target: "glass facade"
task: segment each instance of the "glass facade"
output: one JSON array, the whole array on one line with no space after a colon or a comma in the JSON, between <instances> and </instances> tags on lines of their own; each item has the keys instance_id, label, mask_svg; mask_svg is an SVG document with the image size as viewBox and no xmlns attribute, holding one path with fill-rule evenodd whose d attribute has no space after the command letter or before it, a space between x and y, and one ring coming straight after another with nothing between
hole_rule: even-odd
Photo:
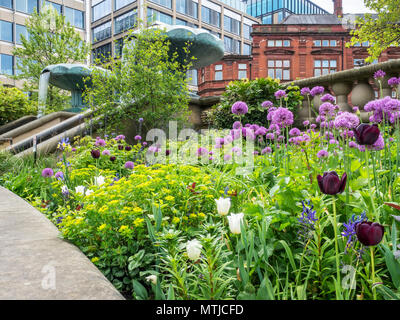
<instances>
[{"instance_id":1,"label":"glass facade","mask_svg":"<svg viewBox=\"0 0 400 320\"><path fill-rule=\"evenodd\" d=\"M235 34L238 35L242 34L241 33L240 27L241 22L228 16L224 15L224 30Z\"/></svg>"},{"instance_id":2,"label":"glass facade","mask_svg":"<svg viewBox=\"0 0 400 320\"><path fill-rule=\"evenodd\" d=\"M114 34L117 34L133 28L134 28L135 24L136 24L137 14L136 10L133 10L115 18L114 23Z\"/></svg>"},{"instance_id":3,"label":"glass facade","mask_svg":"<svg viewBox=\"0 0 400 320\"><path fill-rule=\"evenodd\" d=\"M221 13L211 9L204 6L203 5L201 9L202 11L202 15L201 13L202 21L203 22L220 28L221 26Z\"/></svg>"},{"instance_id":4,"label":"glass facade","mask_svg":"<svg viewBox=\"0 0 400 320\"><path fill-rule=\"evenodd\" d=\"M17 44L22 44L21 39L22 34L25 38L25 39L29 39L29 34L26 28L26 26L22 25L16 24L16 40Z\"/></svg>"},{"instance_id":5,"label":"glass facade","mask_svg":"<svg viewBox=\"0 0 400 320\"><path fill-rule=\"evenodd\" d=\"M110 56L111 58L111 43L109 43L94 49L92 52L93 54L93 61L97 60L98 59L102 62L103 62L107 61Z\"/></svg>"},{"instance_id":6,"label":"glass facade","mask_svg":"<svg viewBox=\"0 0 400 320\"><path fill-rule=\"evenodd\" d=\"M11 0L0 0L0 6L3 7L11 9L13 8L13 1Z\"/></svg>"},{"instance_id":7,"label":"glass facade","mask_svg":"<svg viewBox=\"0 0 400 320\"><path fill-rule=\"evenodd\" d=\"M251 55L251 45L248 44L244 44L243 49L243 55Z\"/></svg>"},{"instance_id":8,"label":"glass facade","mask_svg":"<svg viewBox=\"0 0 400 320\"><path fill-rule=\"evenodd\" d=\"M0 40L2 41L13 42L13 23L1 20L0 21Z\"/></svg>"},{"instance_id":9,"label":"glass facade","mask_svg":"<svg viewBox=\"0 0 400 320\"><path fill-rule=\"evenodd\" d=\"M38 8L38 0L15 0L15 2L16 10L22 12L30 14L36 9L34 8Z\"/></svg>"},{"instance_id":10,"label":"glass facade","mask_svg":"<svg viewBox=\"0 0 400 320\"><path fill-rule=\"evenodd\" d=\"M137 0L115 0L115 10L119 10L119 9L124 7L131 3L133 3Z\"/></svg>"},{"instance_id":11,"label":"glass facade","mask_svg":"<svg viewBox=\"0 0 400 320\"><path fill-rule=\"evenodd\" d=\"M97 20L111 13L111 0L105 0L99 3L98 3L92 7L92 22Z\"/></svg>"},{"instance_id":12,"label":"glass facade","mask_svg":"<svg viewBox=\"0 0 400 320\"><path fill-rule=\"evenodd\" d=\"M92 37L93 43L106 39L111 37L111 21L109 21L92 29Z\"/></svg>"},{"instance_id":13,"label":"glass facade","mask_svg":"<svg viewBox=\"0 0 400 320\"><path fill-rule=\"evenodd\" d=\"M173 24L172 16L166 14L150 8L147 9L148 22L158 21L161 22L168 24Z\"/></svg>"},{"instance_id":14,"label":"glass facade","mask_svg":"<svg viewBox=\"0 0 400 320\"><path fill-rule=\"evenodd\" d=\"M45 1L45 4L49 6L51 6L60 14L62 14L62 5L54 3L49 1Z\"/></svg>"},{"instance_id":15,"label":"glass facade","mask_svg":"<svg viewBox=\"0 0 400 320\"><path fill-rule=\"evenodd\" d=\"M66 21L68 22L75 27L83 29L84 27L84 12L74 9L68 7L64 7L64 13Z\"/></svg>"},{"instance_id":16,"label":"glass facade","mask_svg":"<svg viewBox=\"0 0 400 320\"><path fill-rule=\"evenodd\" d=\"M291 14L328 14L328 12L315 4L311 1L307 0L247 0L247 14L256 17L261 18L263 24L273 24L280 23L284 19Z\"/></svg>"},{"instance_id":17,"label":"glass facade","mask_svg":"<svg viewBox=\"0 0 400 320\"><path fill-rule=\"evenodd\" d=\"M2 54L0 54L0 73L3 74L8 75L12 75L14 74L14 70L13 66L14 58L12 55Z\"/></svg>"},{"instance_id":18,"label":"glass facade","mask_svg":"<svg viewBox=\"0 0 400 320\"><path fill-rule=\"evenodd\" d=\"M168 8L171 9L172 7L172 0L149 0L152 2Z\"/></svg>"},{"instance_id":19,"label":"glass facade","mask_svg":"<svg viewBox=\"0 0 400 320\"><path fill-rule=\"evenodd\" d=\"M195 2L191 0L176 0L176 11L183 14L193 17L197 19L198 17L198 4Z\"/></svg>"},{"instance_id":20,"label":"glass facade","mask_svg":"<svg viewBox=\"0 0 400 320\"><path fill-rule=\"evenodd\" d=\"M224 36L225 53L226 52L236 54L241 54L241 44L240 40L237 40L227 36Z\"/></svg>"}]
</instances>

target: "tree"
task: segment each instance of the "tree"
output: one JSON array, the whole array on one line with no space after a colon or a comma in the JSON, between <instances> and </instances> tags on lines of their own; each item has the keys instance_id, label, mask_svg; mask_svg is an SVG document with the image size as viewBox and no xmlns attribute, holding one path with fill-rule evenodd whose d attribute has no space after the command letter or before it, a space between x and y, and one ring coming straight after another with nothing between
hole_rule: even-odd
<instances>
[{"instance_id":1,"label":"tree","mask_svg":"<svg viewBox=\"0 0 400 320\"><path fill-rule=\"evenodd\" d=\"M108 123L121 124L121 120L133 120L144 119L143 125L145 130L156 127L161 128L173 119L181 123L188 120L187 116L189 96L186 74L192 62L185 59L184 63L180 63L176 52L171 54L170 45L164 30L154 28L147 28L142 27L136 32L132 29L124 39L122 58L115 58L101 59L108 72L101 68L94 68L90 79L90 83L84 93L85 103L94 110L96 115L106 115ZM188 53L187 46L183 50ZM96 63L101 63L99 58Z\"/></svg>"},{"instance_id":2,"label":"tree","mask_svg":"<svg viewBox=\"0 0 400 320\"><path fill-rule=\"evenodd\" d=\"M38 88L40 74L45 67L52 64L77 62L84 63L87 58L90 51L90 46L82 39L80 35L70 23L66 21L64 16L58 14L56 10L50 6L44 6L40 12L33 11L32 15L27 21L26 27L29 37L21 36L22 47L16 47L13 52L17 59L17 74L14 78L21 79L25 79L24 87L24 91L36 92ZM49 85L47 99L46 113L63 109L68 106L69 97L68 93L56 87Z\"/></svg>"},{"instance_id":3,"label":"tree","mask_svg":"<svg viewBox=\"0 0 400 320\"><path fill-rule=\"evenodd\" d=\"M379 57L381 53L391 46L399 46L400 42L400 0L364 0L366 7L377 13L377 18L370 14L365 14L365 16L357 19L356 23L356 27L351 33L353 36L348 46L353 45L357 43L369 41L370 45L368 49L369 56L366 60L367 62L371 62Z\"/></svg>"}]
</instances>

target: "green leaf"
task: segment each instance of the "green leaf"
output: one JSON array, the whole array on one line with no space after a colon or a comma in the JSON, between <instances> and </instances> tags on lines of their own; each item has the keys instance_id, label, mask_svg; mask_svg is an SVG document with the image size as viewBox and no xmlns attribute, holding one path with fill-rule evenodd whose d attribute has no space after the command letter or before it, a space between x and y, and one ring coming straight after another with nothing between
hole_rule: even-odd
<instances>
[{"instance_id":1,"label":"green leaf","mask_svg":"<svg viewBox=\"0 0 400 320\"><path fill-rule=\"evenodd\" d=\"M386 265L390 273L393 283L396 288L400 289L400 264L395 258L392 252L388 247L384 245L379 245L381 246L379 247L384 249L384 253Z\"/></svg>"},{"instance_id":2,"label":"green leaf","mask_svg":"<svg viewBox=\"0 0 400 320\"><path fill-rule=\"evenodd\" d=\"M136 280L132 280L132 283L134 291L138 299L142 300L146 300L148 299L148 295L147 291L143 285L139 282Z\"/></svg>"}]
</instances>

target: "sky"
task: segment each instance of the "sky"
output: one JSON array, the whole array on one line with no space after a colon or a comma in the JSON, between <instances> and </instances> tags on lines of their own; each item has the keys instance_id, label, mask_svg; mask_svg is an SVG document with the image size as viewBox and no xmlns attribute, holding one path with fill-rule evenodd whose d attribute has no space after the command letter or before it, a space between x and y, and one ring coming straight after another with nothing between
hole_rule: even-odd
<instances>
[{"instance_id":1,"label":"sky","mask_svg":"<svg viewBox=\"0 0 400 320\"><path fill-rule=\"evenodd\" d=\"M365 7L364 2L363 0L343 0L343 9L344 13L360 13L373 12L371 11ZM333 1L331 0L310 0L321 7L331 13L333 13Z\"/></svg>"}]
</instances>

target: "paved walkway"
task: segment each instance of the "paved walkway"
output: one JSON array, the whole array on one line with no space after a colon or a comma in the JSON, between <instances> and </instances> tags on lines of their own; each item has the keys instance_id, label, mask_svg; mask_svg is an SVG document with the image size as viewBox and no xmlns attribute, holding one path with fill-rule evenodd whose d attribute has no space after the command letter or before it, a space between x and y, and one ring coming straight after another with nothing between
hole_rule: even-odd
<instances>
[{"instance_id":1,"label":"paved walkway","mask_svg":"<svg viewBox=\"0 0 400 320\"><path fill-rule=\"evenodd\" d=\"M125 299L120 294L95 266L77 247L59 238L59 231L45 216L25 201L6 189L0 187L0 299L25 300L37 299L68 300L102 299L106 300Z\"/></svg>"}]
</instances>

